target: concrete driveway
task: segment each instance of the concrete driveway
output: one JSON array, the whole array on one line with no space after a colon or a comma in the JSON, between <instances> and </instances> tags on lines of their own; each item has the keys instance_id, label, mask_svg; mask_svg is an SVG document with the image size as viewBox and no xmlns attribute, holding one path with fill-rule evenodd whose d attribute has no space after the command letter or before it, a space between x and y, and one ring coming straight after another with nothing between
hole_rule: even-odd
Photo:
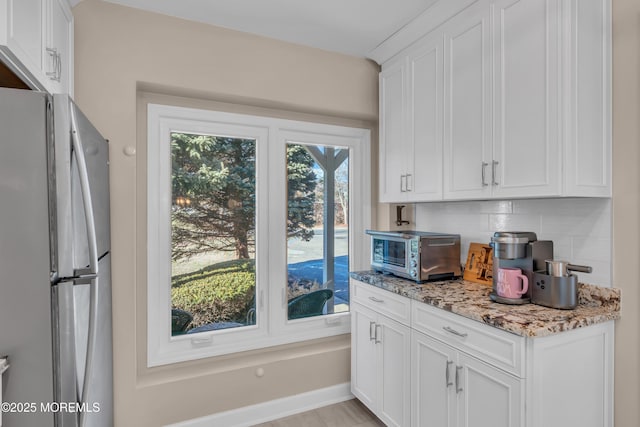
<instances>
[{"instance_id":1,"label":"concrete driveway","mask_svg":"<svg viewBox=\"0 0 640 427\"><path fill-rule=\"evenodd\" d=\"M303 279L323 283L323 242L322 229L315 229L313 238L309 241L304 241L297 239L290 239L288 243L288 272L290 276L296 279ZM335 299L335 305L344 304L348 304L349 300L348 289L349 278L348 257L348 228L344 227L336 227L335 238L335 254L336 258L334 263L335 275L334 281L335 285L334 295Z\"/></svg>"}]
</instances>

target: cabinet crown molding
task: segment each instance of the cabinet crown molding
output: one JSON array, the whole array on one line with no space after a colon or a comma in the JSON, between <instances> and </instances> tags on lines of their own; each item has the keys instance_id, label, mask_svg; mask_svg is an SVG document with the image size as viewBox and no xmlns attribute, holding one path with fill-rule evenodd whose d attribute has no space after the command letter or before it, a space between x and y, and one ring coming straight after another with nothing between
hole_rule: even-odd
<instances>
[{"instance_id":1,"label":"cabinet crown molding","mask_svg":"<svg viewBox=\"0 0 640 427\"><path fill-rule=\"evenodd\" d=\"M432 0L425 10L411 21L377 46L366 56L381 65L399 52L406 48L417 40L424 36L458 13L479 0Z\"/></svg>"}]
</instances>

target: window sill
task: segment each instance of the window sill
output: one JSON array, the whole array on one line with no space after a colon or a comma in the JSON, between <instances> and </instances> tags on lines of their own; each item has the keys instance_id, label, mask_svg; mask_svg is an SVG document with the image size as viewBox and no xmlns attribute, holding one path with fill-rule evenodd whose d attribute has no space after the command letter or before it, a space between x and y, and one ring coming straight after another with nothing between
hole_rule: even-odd
<instances>
[{"instance_id":1,"label":"window sill","mask_svg":"<svg viewBox=\"0 0 640 427\"><path fill-rule=\"evenodd\" d=\"M239 331L238 328L177 336L170 339L171 345L164 348L156 349L148 359L147 368L197 360L206 358L235 356L240 353L269 350L279 346L297 344L305 345L312 341L346 334L350 334L350 312L328 316L300 319L288 323L297 326L297 330L275 336L266 335L261 333L258 328L246 327L246 331ZM232 335L239 338L234 342L228 343L219 343L224 335Z\"/></svg>"},{"instance_id":2,"label":"window sill","mask_svg":"<svg viewBox=\"0 0 640 427\"><path fill-rule=\"evenodd\" d=\"M138 387L150 387L197 378L212 376L245 369L253 369L271 364L289 360L295 360L309 357L320 356L343 351L350 351L351 345L351 334L343 334L334 336L253 350L235 354L225 355L151 368L146 368L146 360L141 360L137 382Z\"/></svg>"}]
</instances>

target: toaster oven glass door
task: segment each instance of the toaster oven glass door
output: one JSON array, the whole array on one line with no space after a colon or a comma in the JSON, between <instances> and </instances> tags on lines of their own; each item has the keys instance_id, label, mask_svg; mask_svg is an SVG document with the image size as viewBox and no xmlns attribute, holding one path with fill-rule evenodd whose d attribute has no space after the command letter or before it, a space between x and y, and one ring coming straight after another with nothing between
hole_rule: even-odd
<instances>
[{"instance_id":1,"label":"toaster oven glass door","mask_svg":"<svg viewBox=\"0 0 640 427\"><path fill-rule=\"evenodd\" d=\"M374 263L381 265L398 267L402 269L406 268L407 256L406 257L407 247L406 240L397 241L384 238L373 238L373 259Z\"/></svg>"}]
</instances>

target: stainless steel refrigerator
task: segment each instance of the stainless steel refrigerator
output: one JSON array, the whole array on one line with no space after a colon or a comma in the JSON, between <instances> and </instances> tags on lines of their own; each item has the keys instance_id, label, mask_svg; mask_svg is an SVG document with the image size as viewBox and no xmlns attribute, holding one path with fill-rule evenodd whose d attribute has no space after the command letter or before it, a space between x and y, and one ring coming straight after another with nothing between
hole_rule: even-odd
<instances>
[{"instance_id":1,"label":"stainless steel refrigerator","mask_svg":"<svg viewBox=\"0 0 640 427\"><path fill-rule=\"evenodd\" d=\"M113 427L113 399L108 144L68 97L24 90L0 89L0 356L8 356L9 368L3 375L3 427Z\"/></svg>"}]
</instances>

